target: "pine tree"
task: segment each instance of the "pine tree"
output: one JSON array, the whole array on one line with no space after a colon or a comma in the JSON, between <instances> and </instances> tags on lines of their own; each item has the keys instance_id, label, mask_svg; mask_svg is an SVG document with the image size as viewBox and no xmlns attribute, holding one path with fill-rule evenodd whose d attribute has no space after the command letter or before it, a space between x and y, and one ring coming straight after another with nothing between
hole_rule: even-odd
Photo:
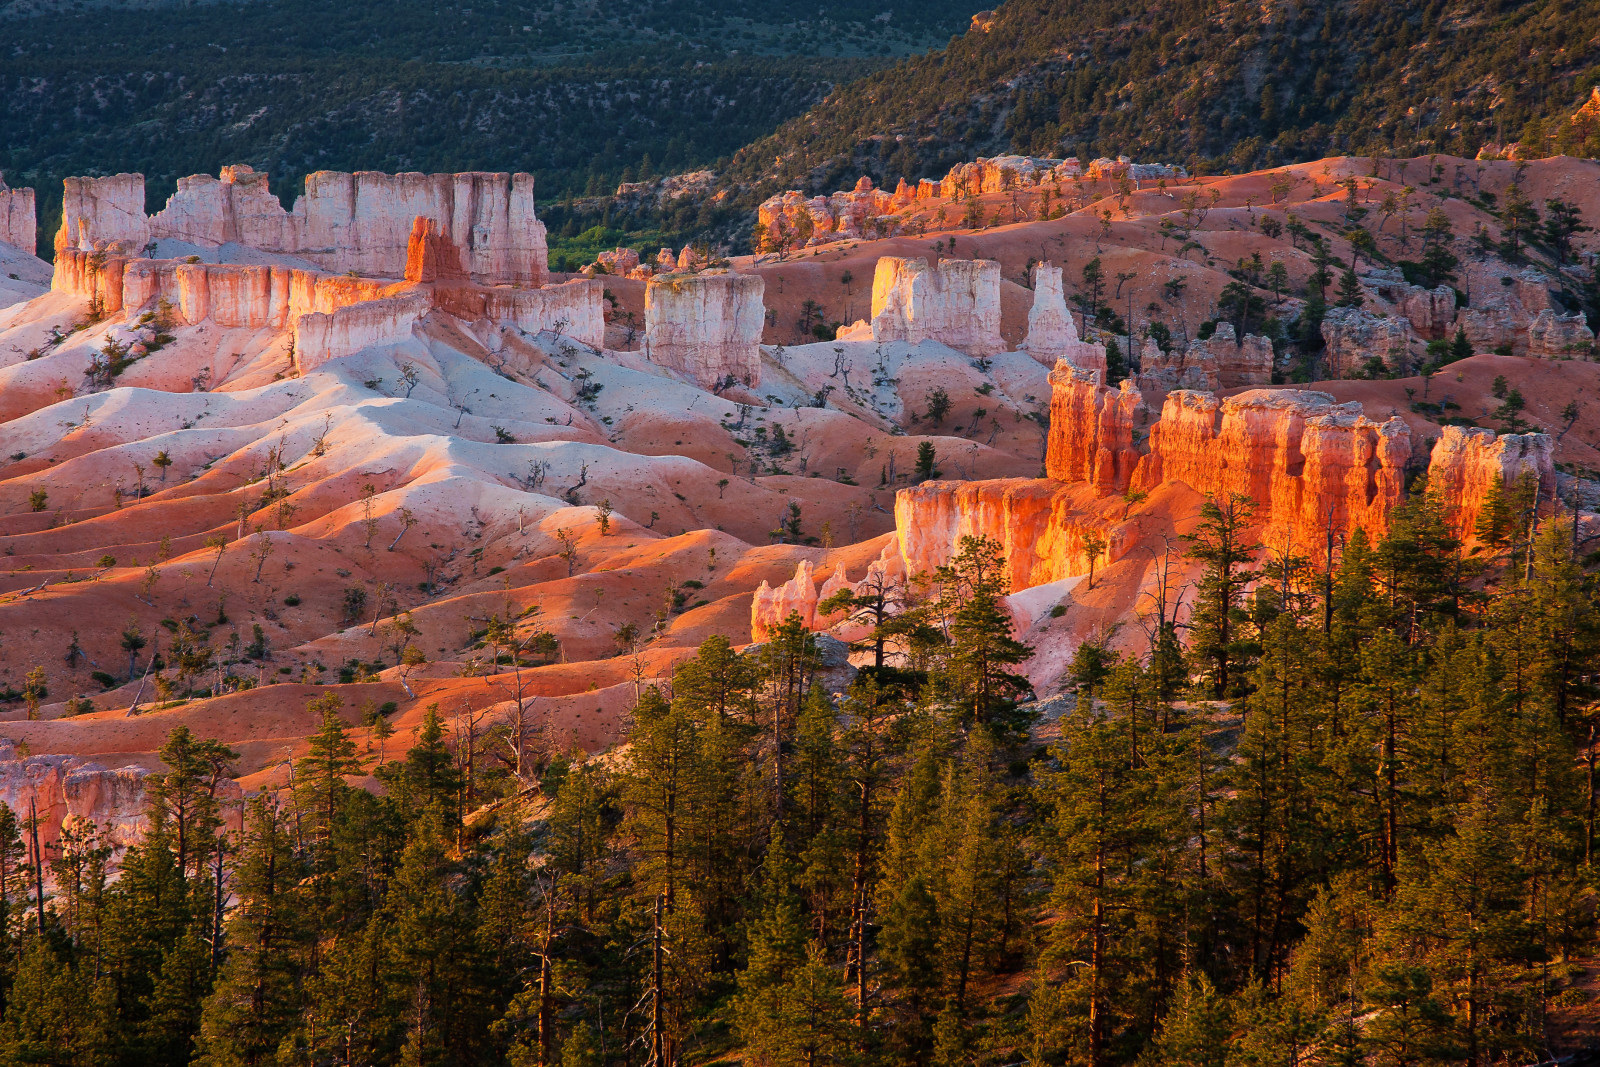
<instances>
[{"instance_id":1,"label":"pine tree","mask_svg":"<svg viewBox=\"0 0 1600 1067\"><path fill-rule=\"evenodd\" d=\"M1000 730L1015 730L1025 725L1016 718L1016 703L1032 691L1027 679L1007 669L1029 658L1032 649L1011 637L1011 620L999 601L1009 590L1005 559L999 544L988 537L962 537L957 555L934 575L941 588L941 612L946 616L950 643L938 679L961 724Z\"/></svg>"},{"instance_id":2,"label":"pine tree","mask_svg":"<svg viewBox=\"0 0 1600 1067\"><path fill-rule=\"evenodd\" d=\"M1236 494L1224 500L1209 500L1201 507L1201 522L1194 534L1188 536L1189 557L1205 565L1190 620L1190 653L1213 698L1220 699L1233 695L1241 673L1237 662L1246 652L1239 638L1239 628L1245 617L1240 607L1245 589L1256 575L1250 568L1257 551L1247 540L1253 514L1253 505L1249 498Z\"/></svg>"},{"instance_id":3,"label":"pine tree","mask_svg":"<svg viewBox=\"0 0 1600 1067\"><path fill-rule=\"evenodd\" d=\"M228 953L216 986L203 1008L195 1065L199 1067L263 1067L276 1061L277 1048L293 1028L302 1008L304 965L302 953L307 936L305 895L299 884L304 870L291 851L291 833L271 798L260 794L250 802L234 870L235 908L228 932Z\"/></svg>"},{"instance_id":4,"label":"pine tree","mask_svg":"<svg viewBox=\"0 0 1600 1067\"><path fill-rule=\"evenodd\" d=\"M345 781L346 776L360 774L365 764L339 715L343 701L337 693L331 693L310 702L307 711L320 715L320 725L316 733L310 737L308 754L295 762L296 784L294 798L322 865L331 867L335 862L333 842L341 805L352 788Z\"/></svg>"}]
</instances>

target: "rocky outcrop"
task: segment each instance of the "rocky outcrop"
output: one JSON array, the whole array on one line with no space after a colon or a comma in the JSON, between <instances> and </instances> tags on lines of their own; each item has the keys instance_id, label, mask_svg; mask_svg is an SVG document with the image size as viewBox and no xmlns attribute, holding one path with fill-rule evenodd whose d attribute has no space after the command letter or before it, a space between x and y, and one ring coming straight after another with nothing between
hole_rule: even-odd
<instances>
[{"instance_id":1,"label":"rocky outcrop","mask_svg":"<svg viewBox=\"0 0 1600 1067\"><path fill-rule=\"evenodd\" d=\"M837 565L832 575L817 588L811 561L800 561L794 578L774 588L764 580L753 596L751 621L752 641L767 641L774 630L795 613L807 629L815 631L827 630L847 620L847 612L818 612L818 606L840 591L863 592L868 591L891 593L904 577L903 563L896 544L891 542L880 557L871 563L861 581L853 583L849 580L842 562ZM840 634L849 641L861 636L865 628L851 622Z\"/></svg>"},{"instance_id":2,"label":"rocky outcrop","mask_svg":"<svg viewBox=\"0 0 1600 1067\"><path fill-rule=\"evenodd\" d=\"M703 169L640 182L627 182L619 184L614 194L615 206L624 210L635 211L641 208L660 208L676 200L687 197L702 198L711 193L716 184L716 172ZM713 202L726 198L726 193L712 195Z\"/></svg>"},{"instance_id":3,"label":"rocky outcrop","mask_svg":"<svg viewBox=\"0 0 1600 1067\"><path fill-rule=\"evenodd\" d=\"M10 189L0 174L0 243L5 243L31 255L36 252L36 207L34 190L30 188Z\"/></svg>"},{"instance_id":4,"label":"rocky outcrop","mask_svg":"<svg viewBox=\"0 0 1600 1067\"><path fill-rule=\"evenodd\" d=\"M65 179L61 225L55 237L55 251L108 249L131 255L139 255L151 239L150 225L145 213L144 180L142 174L125 173L101 178L71 177Z\"/></svg>"},{"instance_id":5,"label":"rocky outcrop","mask_svg":"<svg viewBox=\"0 0 1600 1067\"><path fill-rule=\"evenodd\" d=\"M1106 546L1096 560L1097 567L1123 557L1134 542L1135 529L1131 524L1106 518L1094 509L1095 493L1091 487L1043 479L1003 479L971 482L929 482L897 492L895 512L898 545L907 574L930 573L958 553L962 537L985 536L999 542L1006 558L1008 586L1012 592L1086 573L1090 564L1087 545L1098 539Z\"/></svg>"},{"instance_id":6,"label":"rocky outcrop","mask_svg":"<svg viewBox=\"0 0 1600 1067\"><path fill-rule=\"evenodd\" d=\"M404 174L317 172L307 176L304 193L287 212L268 189L267 175L242 166L224 168L219 179L197 174L180 180L177 192L153 218L145 219L143 175L67 179L62 226L56 237L56 248L139 250L152 239L175 239L208 248L235 243L270 253L296 256L334 273L348 272L394 278L405 275L415 218L432 219L438 240L450 248L467 276L480 284L542 285L547 277L545 226L536 218L532 175L518 173Z\"/></svg>"},{"instance_id":7,"label":"rocky outcrop","mask_svg":"<svg viewBox=\"0 0 1600 1067\"><path fill-rule=\"evenodd\" d=\"M68 755L23 755L10 739L0 739L0 803L6 804L21 823L36 812L39 822L39 836L47 862L65 831L79 834L98 833L100 843L112 847L114 864L125 849L139 842L145 830L148 801L146 782L149 773L138 764L114 768ZM238 809L233 803L244 796L239 784L225 777L217 783L214 796L223 801L223 815L228 824L237 829Z\"/></svg>"},{"instance_id":8,"label":"rocky outcrop","mask_svg":"<svg viewBox=\"0 0 1600 1067\"><path fill-rule=\"evenodd\" d=\"M1376 360L1391 371L1409 374L1415 361L1411 352L1411 334L1408 321L1398 317L1378 315L1361 308L1337 307L1328 309L1320 330L1327 348L1322 357L1321 375L1330 379L1359 378L1370 360Z\"/></svg>"},{"instance_id":9,"label":"rocky outcrop","mask_svg":"<svg viewBox=\"0 0 1600 1067\"><path fill-rule=\"evenodd\" d=\"M293 352L296 369L301 374L310 373L331 360L353 354L373 345L397 343L411 337L416 325L431 308L426 292L413 291L396 296L362 302L328 313L316 312L299 316L294 323Z\"/></svg>"},{"instance_id":10,"label":"rocky outcrop","mask_svg":"<svg viewBox=\"0 0 1600 1067\"><path fill-rule=\"evenodd\" d=\"M888 236L896 226L890 213L910 199L898 191L894 194L875 188L870 178L862 176L852 190L836 192L828 196L807 197L799 191L790 191L771 197L758 206L758 221L765 231L767 247L807 246L842 240L859 240L869 236Z\"/></svg>"},{"instance_id":11,"label":"rocky outcrop","mask_svg":"<svg viewBox=\"0 0 1600 1067\"><path fill-rule=\"evenodd\" d=\"M1186 348L1173 347L1171 351L1163 351L1150 339L1146 340L1140 360L1139 386L1143 389L1162 394L1177 389L1213 391L1219 389L1265 386L1271 383L1274 358L1272 343L1268 338L1250 334L1239 340L1231 323L1221 322L1208 338L1191 340Z\"/></svg>"},{"instance_id":12,"label":"rocky outcrop","mask_svg":"<svg viewBox=\"0 0 1600 1067\"><path fill-rule=\"evenodd\" d=\"M303 370L359 349L362 337L373 343L409 335L411 323L434 307L467 322L487 322L533 334L552 332L597 349L604 341L603 284L597 280L579 280L538 289L435 284L425 287L278 267L225 264L193 264L177 260L146 260L67 250L57 254L52 288L97 300L106 314L131 314L164 306L175 325L194 325L207 321L229 328L293 330L298 365Z\"/></svg>"},{"instance_id":13,"label":"rocky outcrop","mask_svg":"<svg viewBox=\"0 0 1600 1067\"><path fill-rule=\"evenodd\" d=\"M764 282L758 275L710 271L696 274L663 274L652 277L646 285L644 355L650 361L678 372L707 388L716 388L730 380L754 387L760 380L760 340L765 320L763 301Z\"/></svg>"},{"instance_id":14,"label":"rocky outcrop","mask_svg":"<svg viewBox=\"0 0 1600 1067\"><path fill-rule=\"evenodd\" d=\"M319 272L276 267L229 264L191 264L181 260L150 260L68 250L57 253L51 290L75 293L99 301L105 313L134 312L166 301L177 323L191 325L210 320L225 326L282 329L299 316L313 312L327 312L389 294L396 283L323 274Z\"/></svg>"},{"instance_id":15,"label":"rocky outcrop","mask_svg":"<svg viewBox=\"0 0 1600 1067\"><path fill-rule=\"evenodd\" d=\"M1581 313L1564 315L1547 308L1535 316L1529 325L1527 333L1527 355L1538 358L1568 358L1593 359L1595 334Z\"/></svg>"},{"instance_id":16,"label":"rocky outcrop","mask_svg":"<svg viewBox=\"0 0 1600 1067\"><path fill-rule=\"evenodd\" d=\"M1526 475L1538 480L1538 510L1547 516L1554 510L1556 482L1553 460L1554 440L1547 434L1496 434L1490 429L1447 426L1431 454L1427 478L1428 489L1442 501L1453 532L1465 541L1471 538L1493 487L1510 488Z\"/></svg>"},{"instance_id":17,"label":"rocky outcrop","mask_svg":"<svg viewBox=\"0 0 1600 1067\"><path fill-rule=\"evenodd\" d=\"M872 289L872 324L874 341L902 341L915 344L930 339L975 357L990 356L1006 350L1000 334L1000 264L987 260L945 260L932 267L922 258L881 257L877 262Z\"/></svg>"},{"instance_id":18,"label":"rocky outcrop","mask_svg":"<svg viewBox=\"0 0 1600 1067\"><path fill-rule=\"evenodd\" d=\"M1049 478L1066 483L1088 482L1101 496L1127 491L1140 456L1133 443L1134 426L1141 402L1140 394L1128 380L1115 390L1099 384L1099 376L1062 362L1050 374L1052 390L1045 470Z\"/></svg>"},{"instance_id":19,"label":"rocky outcrop","mask_svg":"<svg viewBox=\"0 0 1600 1067\"><path fill-rule=\"evenodd\" d=\"M1140 463L1134 478L1134 488L1151 490L1165 482L1181 481L1203 495L1222 498L1241 493L1255 502L1255 519L1272 532L1305 547L1332 523L1340 532L1362 527L1375 537L1387 529L1389 514L1404 496L1404 468L1412 453L1409 429L1399 417L1379 424L1365 418L1358 403L1337 404L1330 395L1306 390L1257 390L1219 400L1210 394L1180 391L1168 395L1161 417L1151 429L1150 453Z\"/></svg>"},{"instance_id":20,"label":"rocky outcrop","mask_svg":"<svg viewBox=\"0 0 1600 1067\"><path fill-rule=\"evenodd\" d=\"M1027 337L1020 347L1039 362L1052 367L1059 361L1094 375L1096 381L1104 383L1107 365L1105 346L1080 340L1075 323L1065 301L1061 268L1045 264L1036 268L1034 298L1029 315L1029 325Z\"/></svg>"},{"instance_id":21,"label":"rocky outcrop","mask_svg":"<svg viewBox=\"0 0 1600 1067\"><path fill-rule=\"evenodd\" d=\"M1456 319L1456 291L1449 286L1441 285L1431 290L1418 286L1409 286L1393 295L1401 311L1419 337L1426 341L1449 339Z\"/></svg>"},{"instance_id":22,"label":"rocky outcrop","mask_svg":"<svg viewBox=\"0 0 1600 1067\"><path fill-rule=\"evenodd\" d=\"M594 273L600 273L616 276L625 276L640 266L640 257L638 252L631 248L619 247L611 251L603 251L597 254Z\"/></svg>"}]
</instances>

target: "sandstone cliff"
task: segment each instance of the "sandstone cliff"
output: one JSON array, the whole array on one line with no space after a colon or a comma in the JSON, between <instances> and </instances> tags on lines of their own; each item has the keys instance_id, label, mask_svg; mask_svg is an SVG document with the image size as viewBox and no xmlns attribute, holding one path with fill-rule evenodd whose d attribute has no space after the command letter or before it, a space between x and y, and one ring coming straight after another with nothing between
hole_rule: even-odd
<instances>
[{"instance_id":1,"label":"sandstone cliff","mask_svg":"<svg viewBox=\"0 0 1600 1067\"><path fill-rule=\"evenodd\" d=\"M1139 393L1128 380L1115 390L1100 385L1097 375L1061 362L1051 373L1050 428L1045 465L1048 477L1063 482L1087 482L1101 495L1126 492L1140 457L1133 440L1134 426L1141 402Z\"/></svg>"},{"instance_id":2,"label":"sandstone cliff","mask_svg":"<svg viewBox=\"0 0 1600 1067\"><path fill-rule=\"evenodd\" d=\"M715 388L730 379L752 387L760 383L760 338L765 321L763 304L764 282L758 275L715 271L695 274L663 274L652 277L647 283L645 297L645 328L642 350L649 361L672 369L707 387Z\"/></svg>"},{"instance_id":3,"label":"sandstone cliff","mask_svg":"<svg viewBox=\"0 0 1600 1067\"><path fill-rule=\"evenodd\" d=\"M1492 486L1511 487L1526 474L1538 481L1539 513L1548 515L1554 510L1556 483L1553 462L1554 441L1547 434L1496 434L1490 429L1447 426L1432 452L1428 469L1428 488L1442 500L1453 531L1464 540L1471 539Z\"/></svg>"},{"instance_id":4,"label":"sandstone cliff","mask_svg":"<svg viewBox=\"0 0 1600 1067\"><path fill-rule=\"evenodd\" d=\"M884 257L877 259L872 290L872 326L874 340L916 343L931 339L974 357L991 356L1007 349L1000 335L1000 270L998 262L983 260L945 260L932 267L923 258Z\"/></svg>"},{"instance_id":5,"label":"sandstone cliff","mask_svg":"<svg viewBox=\"0 0 1600 1067\"><path fill-rule=\"evenodd\" d=\"M480 284L538 286L548 278L545 228L535 215L533 176L519 173L404 174L319 172L308 175L304 193L287 212L268 189L267 175L244 166L224 167L220 179L201 174L181 179L176 193L156 216L145 218L143 175L67 179L62 224L55 247L138 253L150 240L173 239L204 247L238 244L270 253L296 256L329 271L399 278L405 273L414 220L421 215L435 223L439 240L450 247L467 275Z\"/></svg>"},{"instance_id":6,"label":"sandstone cliff","mask_svg":"<svg viewBox=\"0 0 1600 1067\"><path fill-rule=\"evenodd\" d=\"M36 252L36 207L34 190L30 188L10 189L0 174L0 241L31 255Z\"/></svg>"},{"instance_id":7,"label":"sandstone cliff","mask_svg":"<svg viewBox=\"0 0 1600 1067\"><path fill-rule=\"evenodd\" d=\"M1309 391L1255 389L1222 400L1205 393L1179 391L1169 394L1150 436L1150 453L1138 464L1133 487L1149 491L1165 482L1181 481L1203 495L1217 497L1241 494L1255 502L1255 519L1274 536L1284 537L1301 547L1318 543L1330 523L1340 532L1362 527L1375 537L1387 529L1389 514L1404 496L1404 468L1411 455L1410 429L1396 417L1380 424L1365 418L1358 403L1337 404L1328 394Z\"/></svg>"},{"instance_id":8,"label":"sandstone cliff","mask_svg":"<svg viewBox=\"0 0 1600 1067\"><path fill-rule=\"evenodd\" d=\"M1193 339L1185 349L1174 346L1170 352L1163 352L1151 339L1145 344L1140 362L1139 386L1162 394L1176 389L1209 390L1270 385L1275 354L1271 342L1267 337L1249 334L1239 339L1231 322L1217 323L1212 335L1205 339Z\"/></svg>"},{"instance_id":9,"label":"sandstone cliff","mask_svg":"<svg viewBox=\"0 0 1600 1067\"><path fill-rule=\"evenodd\" d=\"M55 251L110 249L131 255L140 255L151 239L150 225L145 213L144 179L141 174L124 173L100 178L70 177L65 179L61 225L55 237Z\"/></svg>"},{"instance_id":10,"label":"sandstone cliff","mask_svg":"<svg viewBox=\"0 0 1600 1067\"><path fill-rule=\"evenodd\" d=\"M1408 323L1399 317L1380 315L1361 308L1335 307L1328 310L1320 329L1327 348L1321 358L1321 375L1330 378L1360 377L1369 361L1376 360L1390 370L1408 374L1416 360L1412 352L1413 345ZM1415 345L1419 354L1422 346Z\"/></svg>"}]
</instances>

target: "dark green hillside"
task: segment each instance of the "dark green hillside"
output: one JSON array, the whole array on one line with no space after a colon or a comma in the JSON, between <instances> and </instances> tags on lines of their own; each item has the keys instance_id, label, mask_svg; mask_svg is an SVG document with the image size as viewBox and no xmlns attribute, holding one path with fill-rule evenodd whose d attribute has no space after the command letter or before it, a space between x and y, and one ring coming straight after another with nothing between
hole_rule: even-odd
<instances>
[{"instance_id":1,"label":"dark green hillside","mask_svg":"<svg viewBox=\"0 0 1600 1067\"><path fill-rule=\"evenodd\" d=\"M165 200L179 176L242 161L269 170L288 200L312 169L525 169L537 173L544 196L608 191L627 171L684 169L713 163L811 105L838 85L943 40L971 14L962 0L920 3L829 0L799 8L770 0L562 3L557 0L364 3L298 0L200 6L98 7L71 0L48 14L0 18L0 166L11 184L36 186L44 197L43 230L53 230L61 176L137 169L147 175L152 209Z\"/></svg>"},{"instance_id":2,"label":"dark green hillside","mask_svg":"<svg viewBox=\"0 0 1600 1067\"><path fill-rule=\"evenodd\" d=\"M1118 155L1217 168L1246 169L1343 153L1414 155L1442 151L1473 156L1485 142L1545 137L1545 151L1579 150L1553 137L1555 121L1569 116L1599 78L1600 4L1575 0L1495 0L1465 3L1428 0L1232 3L1184 0L1156 4L1123 0L1008 0L988 31L969 31L941 51L917 57L845 87L740 155L735 173L774 187L804 183L821 190L862 172L887 180L936 174L955 161L1008 151L1038 154Z\"/></svg>"}]
</instances>

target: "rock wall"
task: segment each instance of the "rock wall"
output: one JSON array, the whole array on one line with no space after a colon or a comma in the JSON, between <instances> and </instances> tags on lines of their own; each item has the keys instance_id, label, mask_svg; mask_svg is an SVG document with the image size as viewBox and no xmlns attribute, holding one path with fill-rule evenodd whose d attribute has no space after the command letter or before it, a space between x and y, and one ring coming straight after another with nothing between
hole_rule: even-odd
<instances>
[{"instance_id":1,"label":"rock wall","mask_svg":"<svg viewBox=\"0 0 1600 1067\"><path fill-rule=\"evenodd\" d=\"M758 206L758 221L765 229L769 248L782 243L801 247L843 240L861 240L871 233L884 237L897 228L897 221L889 213L908 204L913 198L902 189L893 194L874 188L871 178L862 176L853 190L808 198L800 191L790 191L773 196Z\"/></svg>"},{"instance_id":2,"label":"rock wall","mask_svg":"<svg viewBox=\"0 0 1600 1067\"><path fill-rule=\"evenodd\" d=\"M663 274L652 277L647 283L645 298L645 329L642 350L648 360L676 371L711 389L730 378L752 387L760 383L760 340L764 324L764 281L757 275L713 271L695 274Z\"/></svg>"},{"instance_id":3,"label":"rock wall","mask_svg":"<svg viewBox=\"0 0 1600 1067\"><path fill-rule=\"evenodd\" d=\"M414 291L340 308L330 313L314 312L296 317L293 330L294 360L297 371L302 374L310 373L331 360L353 354L373 345L400 342L410 337L416 325L431 308L426 292Z\"/></svg>"},{"instance_id":4,"label":"rock wall","mask_svg":"<svg viewBox=\"0 0 1600 1067\"><path fill-rule=\"evenodd\" d=\"M1146 339L1140 359L1139 385L1141 389L1164 393L1179 389L1214 391L1220 389L1263 386L1271 384L1275 352L1268 338L1250 334L1239 340L1231 323L1217 323L1214 333L1206 339L1193 339L1186 348L1176 347L1165 353L1152 340Z\"/></svg>"},{"instance_id":5,"label":"rock wall","mask_svg":"<svg viewBox=\"0 0 1600 1067\"><path fill-rule=\"evenodd\" d=\"M224 168L219 179L201 174L180 179L178 190L159 213L145 219L143 175L66 179L63 221L56 238L56 248L140 250L152 239L175 239L210 248L233 242L271 253L297 256L329 271L397 278L405 273L414 221L419 215L435 222L439 239L453 249L465 273L479 284L541 286L548 276L545 227L536 217L532 175L477 172L452 174L316 172L306 177L305 192L287 212L269 191L267 175L239 165Z\"/></svg>"},{"instance_id":6,"label":"rock wall","mask_svg":"<svg viewBox=\"0 0 1600 1067\"><path fill-rule=\"evenodd\" d=\"M1554 510L1556 483L1553 461L1554 440L1547 434L1496 434L1490 429L1447 426L1432 451L1428 471L1428 489L1440 495L1453 531L1464 540L1471 539L1491 488L1497 483L1510 488L1527 472L1539 480L1539 513L1548 515Z\"/></svg>"},{"instance_id":7,"label":"rock wall","mask_svg":"<svg viewBox=\"0 0 1600 1067\"><path fill-rule=\"evenodd\" d=\"M1209 394L1181 390L1167 395L1161 417L1151 429L1149 454L1140 462L1132 482L1136 489L1151 490L1165 482L1182 481L1201 494L1221 498L1240 493L1256 503L1256 519L1274 536L1288 537L1301 548L1317 543L1330 522L1341 532L1360 527L1375 537L1387 530L1390 511L1403 499L1405 467L1411 456L1410 431L1398 416L1380 424L1365 418L1357 401L1338 405L1330 395L1311 391L1257 389L1220 400Z\"/></svg>"},{"instance_id":8,"label":"rock wall","mask_svg":"<svg viewBox=\"0 0 1600 1067\"><path fill-rule=\"evenodd\" d=\"M151 239L149 220L145 216L144 180L142 174L125 173L101 178L70 177L65 179L61 225L55 237L55 249L58 253L68 249L112 249L127 254L140 254Z\"/></svg>"},{"instance_id":9,"label":"rock wall","mask_svg":"<svg viewBox=\"0 0 1600 1067\"><path fill-rule=\"evenodd\" d=\"M192 325L209 319L221 326L282 329L300 315L315 312L330 313L340 308L388 295L397 284L280 267L228 264L191 264L181 260L149 260L63 249L57 254L51 288L100 300L106 313L133 312L167 301L178 324Z\"/></svg>"},{"instance_id":10,"label":"rock wall","mask_svg":"<svg viewBox=\"0 0 1600 1067\"><path fill-rule=\"evenodd\" d=\"M1134 543L1135 529L1131 524L1106 518L1094 509L1095 493L1091 486L1042 479L1005 479L970 482L930 482L897 492L895 508L897 541L907 574L932 571L957 554L963 536L986 536L999 542L1006 557L1011 592L1087 573L1089 560L1084 544L1089 537L1100 537L1107 545L1096 566L1122 558Z\"/></svg>"},{"instance_id":11,"label":"rock wall","mask_svg":"<svg viewBox=\"0 0 1600 1067\"><path fill-rule=\"evenodd\" d=\"M1080 340L1075 323L1064 297L1061 268L1042 263L1036 270L1033 305L1030 309L1028 335L1020 347L1041 363L1054 367L1059 360L1073 367L1093 374L1097 382L1104 383L1107 366L1105 345Z\"/></svg>"},{"instance_id":12,"label":"rock wall","mask_svg":"<svg viewBox=\"0 0 1600 1067\"><path fill-rule=\"evenodd\" d=\"M604 343L603 284L597 280L579 280L538 289L436 285L428 287L279 267L229 264L192 264L178 260L150 260L66 250L57 254L52 288L99 300L106 314L133 313L166 304L175 324L191 326L207 320L227 328L294 329L297 362L304 369L358 349L348 347L365 335L383 341L409 334L410 324L428 310L435 307L467 322L486 321L531 333L554 332L596 349ZM307 316L339 317L335 321L302 323ZM354 310L375 302L385 306L360 313ZM406 310L415 304L424 309L413 316Z\"/></svg>"},{"instance_id":13,"label":"rock wall","mask_svg":"<svg viewBox=\"0 0 1600 1067\"><path fill-rule=\"evenodd\" d=\"M5 243L31 255L36 252L36 207L34 190L30 188L10 189L0 175L0 243Z\"/></svg>"},{"instance_id":14,"label":"rock wall","mask_svg":"<svg viewBox=\"0 0 1600 1067\"><path fill-rule=\"evenodd\" d=\"M924 258L880 257L876 264L872 293L872 326L874 340L919 343L926 340L936 341L975 357L989 356L1007 350L1000 334L1000 268L998 262L986 260L943 260L932 268Z\"/></svg>"},{"instance_id":15,"label":"rock wall","mask_svg":"<svg viewBox=\"0 0 1600 1067\"><path fill-rule=\"evenodd\" d=\"M1533 318L1527 329L1527 355L1538 358L1567 358L1594 359L1594 333L1581 313L1564 315L1546 308Z\"/></svg>"},{"instance_id":16,"label":"rock wall","mask_svg":"<svg viewBox=\"0 0 1600 1067\"><path fill-rule=\"evenodd\" d=\"M467 272L461 263L457 249L447 241L438 222L425 216L418 216L414 219L408 245L404 276L407 281L422 283L444 280L460 280L467 278Z\"/></svg>"},{"instance_id":17,"label":"rock wall","mask_svg":"<svg viewBox=\"0 0 1600 1067\"><path fill-rule=\"evenodd\" d=\"M1062 362L1050 374L1052 392L1045 468L1048 478L1067 483L1084 482L1091 484L1100 496L1127 491L1140 457L1133 440L1134 428L1142 397L1131 382L1125 380L1117 390L1099 384L1099 376Z\"/></svg>"},{"instance_id":18,"label":"rock wall","mask_svg":"<svg viewBox=\"0 0 1600 1067\"><path fill-rule=\"evenodd\" d=\"M47 850L59 841L63 830L86 829L91 821L105 836L108 843L121 850L137 842L142 833L146 801L145 770L135 765L113 769L66 755L20 756L13 741L0 738L0 799L22 823L35 809L40 821L40 839Z\"/></svg>"}]
</instances>

